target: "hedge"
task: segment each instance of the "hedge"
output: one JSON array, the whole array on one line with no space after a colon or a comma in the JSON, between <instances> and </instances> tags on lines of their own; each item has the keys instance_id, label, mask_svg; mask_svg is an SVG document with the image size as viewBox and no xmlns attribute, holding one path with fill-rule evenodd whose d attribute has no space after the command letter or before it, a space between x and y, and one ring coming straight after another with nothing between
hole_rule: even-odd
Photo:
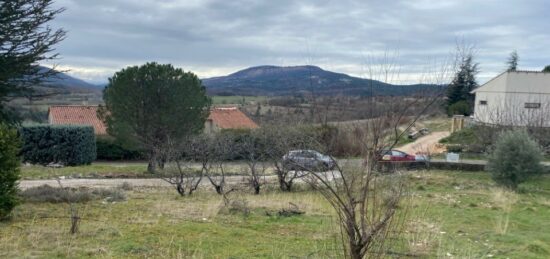
<instances>
[{"instance_id":1,"label":"hedge","mask_svg":"<svg viewBox=\"0 0 550 259\"><path fill-rule=\"evenodd\" d=\"M23 144L21 152L24 162L46 165L52 163L59 163L70 166L89 164L96 159L96 141L93 128L89 126L61 125L34 125L21 127L20 131Z\"/></svg>"},{"instance_id":2,"label":"hedge","mask_svg":"<svg viewBox=\"0 0 550 259\"><path fill-rule=\"evenodd\" d=\"M141 151L124 147L123 145L117 142L114 138L110 137L97 137L96 141L97 151L97 159L104 160L140 160L145 158L144 151Z\"/></svg>"}]
</instances>

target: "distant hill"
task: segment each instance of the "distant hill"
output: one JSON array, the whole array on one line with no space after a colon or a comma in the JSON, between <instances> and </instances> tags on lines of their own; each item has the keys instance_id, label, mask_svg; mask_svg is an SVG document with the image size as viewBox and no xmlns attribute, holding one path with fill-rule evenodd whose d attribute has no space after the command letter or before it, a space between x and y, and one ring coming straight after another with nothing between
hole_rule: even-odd
<instances>
[{"instance_id":1,"label":"distant hill","mask_svg":"<svg viewBox=\"0 0 550 259\"><path fill-rule=\"evenodd\" d=\"M203 79L203 83L210 94L225 95L294 95L303 92L309 92L313 91L317 94L328 95L336 94L369 96L376 95L387 95L402 96L428 92L432 93L443 88L440 86L423 84L407 85L393 85L374 80L354 77L344 74L324 70L316 66L292 66L288 67L272 66L258 66L245 69L226 76Z\"/></svg>"},{"instance_id":2,"label":"distant hill","mask_svg":"<svg viewBox=\"0 0 550 259\"><path fill-rule=\"evenodd\" d=\"M70 76L64 72L60 72L55 75L49 78L42 83L38 88L53 91L66 93L77 92L99 92L104 88L101 86L92 84L80 79ZM44 67L40 67L40 72L45 72L50 70L50 68Z\"/></svg>"}]
</instances>

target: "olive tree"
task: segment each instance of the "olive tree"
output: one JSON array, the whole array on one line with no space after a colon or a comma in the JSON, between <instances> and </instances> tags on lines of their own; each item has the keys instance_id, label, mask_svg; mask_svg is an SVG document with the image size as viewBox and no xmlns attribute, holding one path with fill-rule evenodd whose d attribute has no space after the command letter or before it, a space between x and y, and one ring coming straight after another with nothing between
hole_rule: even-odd
<instances>
[{"instance_id":1,"label":"olive tree","mask_svg":"<svg viewBox=\"0 0 550 259\"><path fill-rule=\"evenodd\" d=\"M494 149L489 156L487 167L491 173L494 181L503 186L515 190L519 184L540 173L544 170L541 164L542 156L542 152L537 142L531 138L526 130L510 130L501 133L495 145Z\"/></svg>"},{"instance_id":2,"label":"olive tree","mask_svg":"<svg viewBox=\"0 0 550 259\"><path fill-rule=\"evenodd\" d=\"M206 90L197 76L190 72L186 72L169 64L160 64L153 62L140 66L132 66L115 73L104 90L103 95L105 106L100 107L98 114L107 125L107 132L128 146L138 147L146 150L149 162L148 171L154 173L158 164L162 168L166 158L162 156L170 141L176 143L191 135L200 133L209 114L211 100L206 94Z\"/></svg>"}]
</instances>

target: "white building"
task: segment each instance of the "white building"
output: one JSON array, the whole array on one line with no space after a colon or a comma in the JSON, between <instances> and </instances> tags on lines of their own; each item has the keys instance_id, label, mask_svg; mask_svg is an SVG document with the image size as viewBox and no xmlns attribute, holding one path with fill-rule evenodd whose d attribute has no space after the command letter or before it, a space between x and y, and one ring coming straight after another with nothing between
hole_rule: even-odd
<instances>
[{"instance_id":1,"label":"white building","mask_svg":"<svg viewBox=\"0 0 550 259\"><path fill-rule=\"evenodd\" d=\"M482 123L512 126L539 126L550 127L550 73L527 71L509 71L503 73L492 79L483 85L472 91L475 95L474 121Z\"/></svg>"}]
</instances>

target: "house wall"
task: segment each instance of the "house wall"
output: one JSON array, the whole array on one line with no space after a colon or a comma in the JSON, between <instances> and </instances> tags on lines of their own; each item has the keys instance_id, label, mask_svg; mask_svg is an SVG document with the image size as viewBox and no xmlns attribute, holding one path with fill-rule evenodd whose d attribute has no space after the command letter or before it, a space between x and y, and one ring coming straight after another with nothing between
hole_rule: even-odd
<instances>
[{"instance_id":1,"label":"house wall","mask_svg":"<svg viewBox=\"0 0 550 259\"><path fill-rule=\"evenodd\" d=\"M515 73L508 73L506 81L507 81L507 85L506 92L521 93L546 94L550 94L550 73L530 72L517 72Z\"/></svg>"},{"instance_id":2,"label":"house wall","mask_svg":"<svg viewBox=\"0 0 550 259\"><path fill-rule=\"evenodd\" d=\"M475 120L484 123L517 126L537 126L550 127L550 94L515 93L481 92L476 92L476 101L474 115ZM526 108L526 103L536 104L540 104L540 108ZM480 101L486 101L487 105L482 105Z\"/></svg>"},{"instance_id":3,"label":"house wall","mask_svg":"<svg viewBox=\"0 0 550 259\"><path fill-rule=\"evenodd\" d=\"M500 75L487 83L479 89L475 91L475 97L474 120L479 122L493 124L517 126L539 126L550 127L550 73L530 72L508 72ZM526 108L526 103L537 104L541 105L537 108ZM487 104L482 104L483 100Z\"/></svg>"}]
</instances>

